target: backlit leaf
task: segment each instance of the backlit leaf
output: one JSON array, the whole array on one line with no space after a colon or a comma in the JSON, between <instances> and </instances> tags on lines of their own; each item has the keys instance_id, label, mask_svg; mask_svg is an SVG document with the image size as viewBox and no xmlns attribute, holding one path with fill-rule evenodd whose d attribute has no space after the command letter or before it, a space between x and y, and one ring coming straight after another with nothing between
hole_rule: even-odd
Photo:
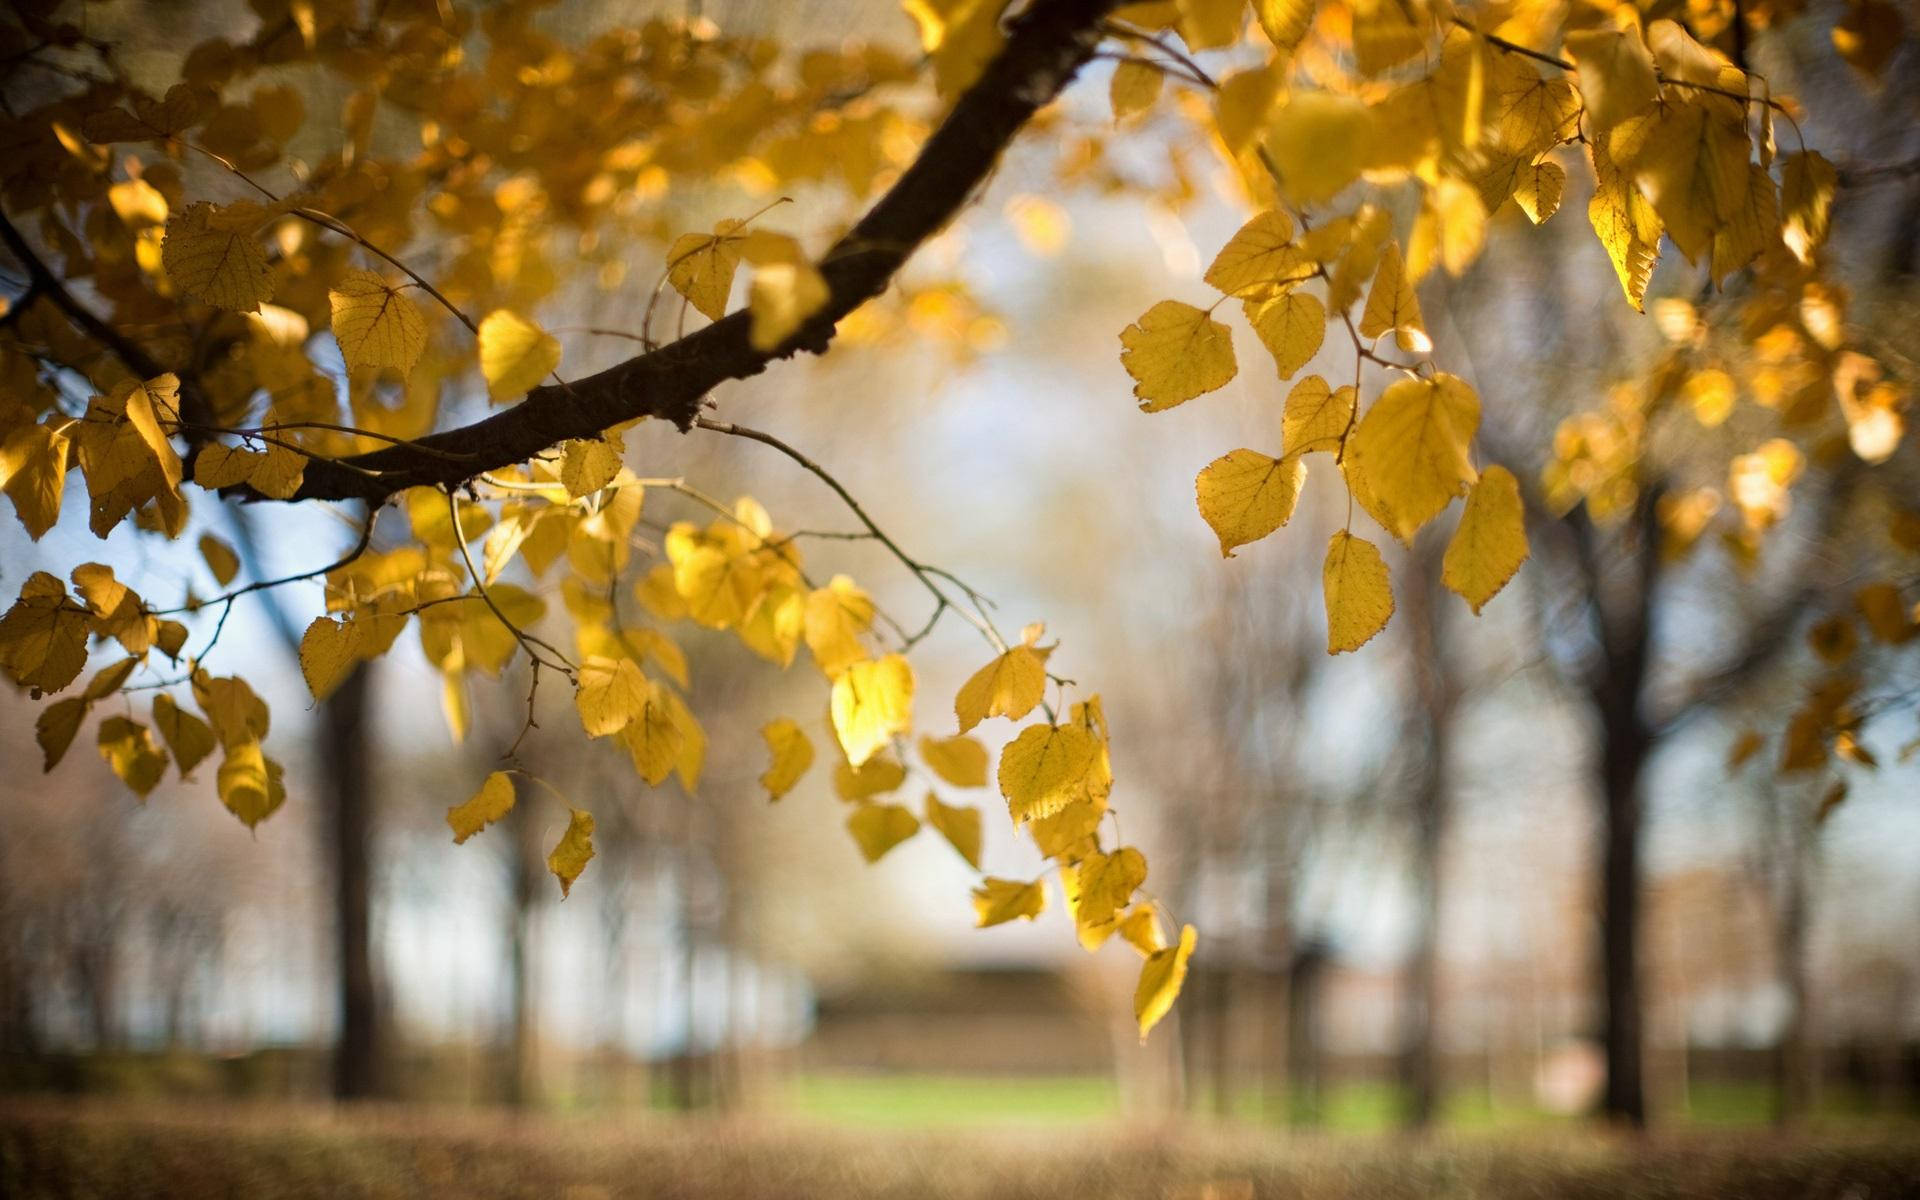
<instances>
[{"instance_id":1,"label":"backlit leaf","mask_svg":"<svg viewBox=\"0 0 1920 1200\"><path fill-rule=\"evenodd\" d=\"M1134 394L1143 412L1158 412L1224 386L1237 372L1229 329L1198 308L1176 301L1161 301L1120 334L1123 345L1122 364L1135 381Z\"/></svg>"},{"instance_id":2,"label":"backlit leaf","mask_svg":"<svg viewBox=\"0 0 1920 1200\"><path fill-rule=\"evenodd\" d=\"M596 824L591 813L578 809L572 809L569 824L560 840L549 853L546 861L549 871L554 874L561 886L564 900L570 893L571 887L595 855L592 839Z\"/></svg>"},{"instance_id":3,"label":"backlit leaf","mask_svg":"<svg viewBox=\"0 0 1920 1200\"><path fill-rule=\"evenodd\" d=\"M453 834L455 844L462 843L491 824L504 818L513 809L516 799L516 789L511 776L505 771L495 771L488 776L478 791L466 801L447 809L446 821Z\"/></svg>"},{"instance_id":4,"label":"backlit leaf","mask_svg":"<svg viewBox=\"0 0 1920 1200\"><path fill-rule=\"evenodd\" d=\"M1388 570L1376 546L1343 530L1331 536L1323 571L1323 591L1328 620L1328 653L1357 650L1385 627L1394 610Z\"/></svg>"}]
</instances>

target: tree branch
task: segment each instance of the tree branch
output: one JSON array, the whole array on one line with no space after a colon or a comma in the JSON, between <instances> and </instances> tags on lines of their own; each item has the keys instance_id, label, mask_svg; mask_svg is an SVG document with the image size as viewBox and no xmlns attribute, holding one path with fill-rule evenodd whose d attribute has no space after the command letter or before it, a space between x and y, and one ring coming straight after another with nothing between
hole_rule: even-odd
<instances>
[{"instance_id":1,"label":"tree branch","mask_svg":"<svg viewBox=\"0 0 1920 1200\"><path fill-rule=\"evenodd\" d=\"M838 321L883 290L917 247L946 225L991 174L1001 154L1034 114L1058 95L1098 46L1100 21L1118 0L1037 0L1012 22L1005 45L925 144L916 160L855 227L831 248L818 266L830 290L827 302L787 341L769 351L751 346L748 313L738 311L677 341L570 384L535 388L520 404L472 424L421 439L416 446L384 448L333 463L311 461L294 500L363 499L374 503L414 486L452 487L480 473L523 461L560 441L591 436L638 417L671 419L683 432L691 428L703 397L719 383L756 376L774 361L805 351L818 354L828 349ZM455 462L444 457L448 451L471 457ZM240 490L247 499L266 499Z\"/></svg>"}]
</instances>

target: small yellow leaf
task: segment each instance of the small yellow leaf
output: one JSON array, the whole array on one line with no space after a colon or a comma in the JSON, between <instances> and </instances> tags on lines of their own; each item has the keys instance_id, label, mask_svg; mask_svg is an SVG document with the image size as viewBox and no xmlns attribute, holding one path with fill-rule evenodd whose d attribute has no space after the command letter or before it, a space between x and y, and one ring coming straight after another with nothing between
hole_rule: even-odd
<instances>
[{"instance_id":1,"label":"small yellow leaf","mask_svg":"<svg viewBox=\"0 0 1920 1200\"><path fill-rule=\"evenodd\" d=\"M1085 729L1074 725L1040 725L1030 726L1003 749L997 780L1016 824L1051 816L1085 795L1086 779L1095 766L1101 744Z\"/></svg>"},{"instance_id":2,"label":"small yellow leaf","mask_svg":"<svg viewBox=\"0 0 1920 1200\"><path fill-rule=\"evenodd\" d=\"M1268 39L1278 51L1289 54L1296 50L1307 34L1314 16L1316 0L1254 0L1254 9L1257 20Z\"/></svg>"},{"instance_id":3,"label":"small yellow leaf","mask_svg":"<svg viewBox=\"0 0 1920 1200\"><path fill-rule=\"evenodd\" d=\"M1577 85L1583 101L1591 134L1602 134L1648 107L1658 96L1658 82L1651 54L1638 30L1599 28L1568 32L1564 40L1565 53L1576 64Z\"/></svg>"},{"instance_id":4,"label":"small yellow leaf","mask_svg":"<svg viewBox=\"0 0 1920 1200\"><path fill-rule=\"evenodd\" d=\"M1116 123L1151 109L1162 89L1165 73L1158 68L1142 62L1126 61L1117 65L1110 81L1109 91L1111 107Z\"/></svg>"},{"instance_id":5,"label":"small yellow leaf","mask_svg":"<svg viewBox=\"0 0 1920 1200\"><path fill-rule=\"evenodd\" d=\"M863 803L857 807L847 820L847 827L868 863L876 862L895 846L913 836L920 829L920 822L909 810L899 804L883 804Z\"/></svg>"},{"instance_id":6,"label":"small yellow leaf","mask_svg":"<svg viewBox=\"0 0 1920 1200\"><path fill-rule=\"evenodd\" d=\"M36 541L58 522L69 459L69 438L44 424L29 423L0 438L0 488L13 502L18 518L30 537Z\"/></svg>"},{"instance_id":7,"label":"small yellow leaf","mask_svg":"<svg viewBox=\"0 0 1920 1200\"><path fill-rule=\"evenodd\" d=\"M280 763L264 756L259 741L247 740L228 745L217 775L217 790L224 805L249 828L253 828L283 805L285 796Z\"/></svg>"},{"instance_id":8,"label":"small yellow leaf","mask_svg":"<svg viewBox=\"0 0 1920 1200\"><path fill-rule=\"evenodd\" d=\"M349 370L391 368L403 376L409 375L424 349L427 336L425 321L414 302L372 270L351 270L329 292L332 330Z\"/></svg>"},{"instance_id":9,"label":"small yellow leaf","mask_svg":"<svg viewBox=\"0 0 1920 1200\"><path fill-rule=\"evenodd\" d=\"M224 587L232 581L238 573L239 561L237 554L227 542L210 533L202 535L197 544L203 558L219 584Z\"/></svg>"},{"instance_id":10,"label":"small yellow leaf","mask_svg":"<svg viewBox=\"0 0 1920 1200\"><path fill-rule=\"evenodd\" d=\"M359 626L351 620L339 621L321 617L312 622L303 635L299 649L299 658L302 674L315 700L325 700L353 670L359 660Z\"/></svg>"},{"instance_id":11,"label":"small yellow leaf","mask_svg":"<svg viewBox=\"0 0 1920 1200\"><path fill-rule=\"evenodd\" d=\"M1313 205L1330 199L1358 179L1376 141L1373 114L1359 98L1315 89L1296 89L1286 103L1271 115L1265 144L1281 177L1281 188L1300 205Z\"/></svg>"},{"instance_id":12,"label":"small yellow leaf","mask_svg":"<svg viewBox=\"0 0 1920 1200\"><path fill-rule=\"evenodd\" d=\"M1287 287L1311 277L1316 265L1291 244L1296 229L1292 220L1283 210L1268 210L1253 217L1219 251L1204 276L1205 282L1228 295L1239 295L1255 289Z\"/></svg>"},{"instance_id":13,"label":"small yellow leaf","mask_svg":"<svg viewBox=\"0 0 1920 1200\"><path fill-rule=\"evenodd\" d=\"M838 798L851 803L869 799L895 790L906 781L906 768L888 754L878 754L856 768L843 761L835 767L834 786Z\"/></svg>"},{"instance_id":14,"label":"small yellow leaf","mask_svg":"<svg viewBox=\"0 0 1920 1200\"><path fill-rule=\"evenodd\" d=\"M1039 880L1025 883L990 876L972 890L977 927L983 928L1022 918L1030 920L1036 919L1046 908L1046 891Z\"/></svg>"},{"instance_id":15,"label":"small yellow leaf","mask_svg":"<svg viewBox=\"0 0 1920 1200\"><path fill-rule=\"evenodd\" d=\"M1224 386L1238 373L1229 328L1200 309L1168 299L1157 304L1120 334L1123 345L1122 364L1135 381L1134 393L1143 412L1158 412Z\"/></svg>"},{"instance_id":16,"label":"small yellow leaf","mask_svg":"<svg viewBox=\"0 0 1920 1200\"><path fill-rule=\"evenodd\" d=\"M648 682L636 664L630 659L589 658L581 664L575 702L584 729L588 736L597 738L617 733L642 713L649 695Z\"/></svg>"},{"instance_id":17,"label":"small yellow leaf","mask_svg":"<svg viewBox=\"0 0 1920 1200\"><path fill-rule=\"evenodd\" d=\"M803 630L806 643L823 673L831 679L868 655L859 638L873 625L875 607L870 597L845 575L836 575L823 587L809 592L805 601Z\"/></svg>"},{"instance_id":18,"label":"small yellow leaf","mask_svg":"<svg viewBox=\"0 0 1920 1200\"><path fill-rule=\"evenodd\" d=\"M1165 947L1165 936L1155 905L1144 902L1135 906L1119 923L1117 929L1118 934L1144 956L1149 956Z\"/></svg>"},{"instance_id":19,"label":"small yellow leaf","mask_svg":"<svg viewBox=\"0 0 1920 1200\"><path fill-rule=\"evenodd\" d=\"M36 739L43 752L43 771L50 771L61 761L90 710L91 702L87 697L77 696L50 703L42 710L35 722Z\"/></svg>"},{"instance_id":20,"label":"small yellow leaf","mask_svg":"<svg viewBox=\"0 0 1920 1200\"><path fill-rule=\"evenodd\" d=\"M1504 467L1495 464L1483 471L1466 499L1461 519L1443 558L1443 583L1466 600L1476 614L1509 581L1529 555L1524 510L1516 478Z\"/></svg>"},{"instance_id":21,"label":"small yellow leaf","mask_svg":"<svg viewBox=\"0 0 1920 1200\"><path fill-rule=\"evenodd\" d=\"M488 314L480 324L478 338L479 357L482 373L489 386L489 394L496 403L516 399L530 391L558 366L561 358L561 343L534 323L509 310L501 309Z\"/></svg>"},{"instance_id":22,"label":"small yellow leaf","mask_svg":"<svg viewBox=\"0 0 1920 1200\"><path fill-rule=\"evenodd\" d=\"M772 263L755 269L749 289L750 343L758 350L771 350L779 346L800 329L807 319L828 303L830 291L824 278L814 266L804 261Z\"/></svg>"},{"instance_id":23,"label":"small yellow leaf","mask_svg":"<svg viewBox=\"0 0 1920 1200\"><path fill-rule=\"evenodd\" d=\"M1563 196L1566 179L1565 170L1552 160L1543 161L1518 168L1512 197L1533 224L1541 224L1557 212Z\"/></svg>"},{"instance_id":24,"label":"small yellow leaf","mask_svg":"<svg viewBox=\"0 0 1920 1200\"><path fill-rule=\"evenodd\" d=\"M990 716L1004 716L1017 721L1035 708L1044 697L1046 681L1045 656L1026 643L1011 648L971 676L956 695L954 711L963 734Z\"/></svg>"},{"instance_id":25,"label":"small yellow leaf","mask_svg":"<svg viewBox=\"0 0 1920 1200\"><path fill-rule=\"evenodd\" d=\"M1350 384L1333 389L1319 375L1310 375L1301 379L1289 393L1283 412L1282 425L1282 443L1288 456L1298 458L1314 451L1338 452L1353 422L1356 400L1355 390Z\"/></svg>"},{"instance_id":26,"label":"small yellow leaf","mask_svg":"<svg viewBox=\"0 0 1920 1200\"><path fill-rule=\"evenodd\" d=\"M950 806L943 803L930 790L925 801L926 822L939 832L970 866L978 870L980 865L982 842L982 816L978 809L967 806Z\"/></svg>"},{"instance_id":27,"label":"small yellow leaf","mask_svg":"<svg viewBox=\"0 0 1920 1200\"><path fill-rule=\"evenodd\" d=\"M0 619L0 666L15 683L40 693L56 693L69 685L84 667L87 655L86 644L94 620L89 608L68 596L65 585L55 576L41 570L33 573L21 587L18 600Z\"/></svg>"},{"instance_id":28,"label":"small yellow leaf","mask_svg":"<svg viewBox=\"0 0 1920 1200\"><path fill-rule=\"evenodd\" d=\"M162 691L155 696L152 707L153 723L171 751L180 775L184 778L215 749L217 742L212 729L195 715L180 708L170 695Z\"/></svg>"},{"instance_id":29,"label":"small yellow leaf","mask_svg":"<svg viewBox=\"0 0 1920 1200\"><path fill-rule=\"evenodd\" d=\"M592 839L596 824L590 812L572 808L568 827L560 840L546 858L547 867L557 878L561 886L564 900L570 893L570 888L595 855Z\"/></svg>"},{"instance_id":30,"label":"small yellow leaf","mask_svg":"<svg viewBox=\"0 0 1920 1200\"><path fill-rule=\"evenodd\" d=\"M218 308L251 313L272 296L271 267L250 223L222 220L226 214L203 202L192 204L168 221L162 246L162 265L169 279L185 294ZM236 204L230 211L235 214L243 211Z\"/></svg>"},{"instance_id":31,"label":"small yellow leaf","mask_svg":"<svg viewBox=\"0 0 1920 1200\"><path fill-rule=\"evenodd\" d=\"M627 750L636 771L650 786L657 786L681 765L689 734L677 718L676 705L662 683L647 680L644 698L617 735L622 746Z\"/></svg>"},{"instance_id":32,"label":"small yellow leaf","mask_svg":"<svg viewBox=\"0 0 1920 1200\"><path fill-rule=\"evenodd\" d=\"M1290 520L1305 476L1304 462L1293 454L1278 460L1249 449L1237 449L1207 465L1195 479L1198 510L1218 537L1223 557L1231 557L1234 548L1262 539Z\"/></svg>"},{"instance_id":33,"label":"small yellow leaf","mask_svg":"<svg viewBox=\"0 0 1920 1200\"><path fill-rule=\"evenodd\" d=\"M672 286L708 319L716 321L723 317L741 257L740 238L732 236L739 227L739 221L729 219L718 222L712 235L689 233L676 239L667 253L668 279Z\"/></svg>"},{"instance_id":34,"label":"small yellow leaf","mask_svg":"<svg viewBox=\"0 0 1920 1200\"><path fill-rule=\"evenodd\" d=\"M1432 349L1432 344L1425 331L1417 297L1406 271L1398 242L1389 241L1381 256L1359 327L1362 337L1376 339L1391 330L1400 349L1414 353L1424 354Z\"/></svg>"},{"instance_id":35,"label":"small yellow leaf","mask_svg":"<svg viewBox=\"0 0 1920 1200\"><path fill-rule=\"evenodd\" d=\"M1469 458L1469 445L1479 426L1480 403L1472 388L1455 376L1439 372L1430 378L1403 379L1386 388L1351 434L1348 451L1353 467L1389 520L1384 522L1395 537L1404 542L1466 490L1476 476Z\"/></svg>"},{"instance_id":36,"label":"small yellow leaf","mask_svg":"<svg viewBox=\"0 0 1920 1200\"><path fill-rule=\"evenodd\" d=\"M572 440L563 444L559 478L569 497L576 499L600 490L613 481L621 467L621 451L617 443L608 440L592 438Z\"/></svg>"},{"instance_id":37,"label":"small yellow leaf","mask_svg":"<svg viewBox=\"0 0 1920 1200\"><path fill-rule=\"evenodd\" d=\"M1782 236L1789 249L1802 263L1811 263L1814 251L1826 240L1831 204L1838 186L1838 173L1825 158L1813 151L1785 156L1782 162L1782 176L1779 204L1783 221Z\"/></svg>"},{"instance_id":38,"label":"small yellow leaf","mask_svg":"<svg viewBox=\"0 0 1920 1200\"><path fill-rule=\"evenodd\" d=\"M1182 987L1196 940L1196 931L1190 923L1183 927L1177 946L1154 951L1143 964L1134 999L1134 1012L1143 1041L1151 1029L1170 1011Z\"/></svg>"},{"instance_id":39,"label":"small yellow leaf","mask_svg":"<svg viewBox=\"0 0 1920 1200\"><path fill-rule=\"evenodd\" d=\"M1376 546L1345 531L1337 532L1331 537L1323 572L1324 601L1328 616L1328 647L1330 655L1358 649L1385 627L1394 610L1388 570Z\"/></svg>"},{"instance_id":40,"label":"small yellow leaf","mask_svg":"<svg viewBox=\"0 0 1920 1200\"><path fill-rule=\"evenodd\" d=\"M985 787L987 780L988 752L977 739L963 734L944 739L935 739L923 736L918 744L922 759L933 772L948 783L961 788Z\"/></svg>"},{"instance_id":41,"label":"small yellow leaf","mask_svg":"<svg viewBox=\"0 0 1920 1200\"><path fill-rule=\"evenodd\" d=\"M148 728L121 715L102 720L98 733L98 749L115 774L137 795L144 799L159 782L168 763L168 755L156 745Z\"/></svg>"},{"instance_id":42,"label":"small yellow leaf","mask_svg":"<svg viewBox=\"0 0 1920 1200\"><path fill-rule=\"evenodd\" d=\"M777 801L790 791L811 766L815 755L812 744L798 724L789 718L778 718L762 727L761 734L771 754L771 764L760 778L761 785L767 789L770 801Z\"/></svg>"},{"instance_id":43,"label":"small yellow leaf","mask_svg":"<svg viewBox=\"0 0 1920 1200\"><path fill-rule=\"evenodd\" d=\"M906 732L910 726L914 681L911 668L902 655L892 653L878 660L864 661L851 665L835 679L831 694L830 716L837 737L851 766L859 767L895 735Z\"/></svg>"},{"instance_id":44,"label":"small yellow leaf","mask_svg":"<svg viewBox=\"0 0 1920 1200\"><path fill-rule=\"evenodd\" d=\"M1324 305L1317 297L1303 292L1293 291L1261 300L1249 299L1243 305L1245 315L1263 344L1274 358L1280 379L1290 379L1312 359L1323 343L1327 318Z\"/></svg>"},{"instance_id":45,"label":"small yellow leaf","mask_svg":"<svg viewBox=\"0 0 1920 1200\"><path fill-rule=\"evenodd\" d=\"M447 809L446 821L454 835L454 843L460 844L489 825L504 818L514 807L516 800L516 790L511 776L505 771L495 771L488 776L479 790L465 802Z\"/></svg>"}]
</instances>

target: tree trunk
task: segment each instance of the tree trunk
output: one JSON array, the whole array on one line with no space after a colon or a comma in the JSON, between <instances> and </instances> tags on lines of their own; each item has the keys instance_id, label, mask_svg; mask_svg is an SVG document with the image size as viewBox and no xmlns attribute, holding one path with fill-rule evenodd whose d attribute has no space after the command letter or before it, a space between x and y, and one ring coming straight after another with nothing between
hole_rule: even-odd
<instances>
[{"instance_id":1,"label":"tree trunk","mask_svg":"<svg viewBox=\"0 0 1920 1200\"><path fill-rule=\"evenodd\" d=\"M1796 835L1796 840L1788 844L1784 869L1785 888L1777 933L1779 967L1789 1002L1788 1014L1775 1049L1776 1122L1784 1125L1802 1120L1810 1110L1813 1086L1810 1029L1811 991L1807 958L1808 928L1807 862L1803 847L1804 835Z\"/></svg>"},{"instance_id":2,"label":"tree trunk","mask_svg":"<svg viewBox=\"0 0 1920 1200\"><path fill-rule=\"evenodd\" d=\"M370 906L371 866L372 774L367 722L371 669L365 665L352 672L319 708L322 737L318 764L333 872L340 1029L333 1056L333 1095L340 1100L364 1099L378 1094L379 1013L371 951Z\"/></svg>"},{"instance_id":3,"label":"tree trunk","mask_svg":"<svg viewBox=\"0 0 1920 1200\"><path fill-rule=\"evenodd\" d=\"M1641 783L1652 738L1636 712L1637 686L1630 690L1623 704L1609 704L1603 712L1603 850L1600 885L1604 1057L1606 1061L1606 1083L1602 1108L1604 1116L1639 1128L1646 1124L1643 1070L1643 1040L1637 954L1640 917L1640 834L1642 819Z\"/></svg>"},{"instance_id":4,"label":"tree trunk","mask_svg":"<svg viewBox=\"0 0 1920 1200\"><path fill-rule=\"evenodd\" d=\"M1447 817L1446 769L1458 691L1440 638L1435 555L1426 554L1413 557L1403 592L1409 621L1409 674L1414 685L1406 744L1419 748L1411 790L1413 831L1410 868L1417 914L1414 944L1405 970L1400 1061L1404 1125L1413 1130L1428 1127L1437 1115L1440 1099L1437 1053L1439 961L1438 937L1441 897L1440 859Z\"/></svg>"},{"instance_id":5,"label":"tree trunk","mask_svg":"<svg viewBox=\"0 0 1920 1200\"><path fill-rule=\"evenodd\" d=\"M537 1063L537 1017L533 996L533 918L544 865L539 845L539 829L533 810L523 794L509 818L513 826L512 903L509 918L509 953L511 1022L510 1040L502 1090L504 1101L512 1107L532 1107L539 1102Z\"/></svg>"}]
</instances>

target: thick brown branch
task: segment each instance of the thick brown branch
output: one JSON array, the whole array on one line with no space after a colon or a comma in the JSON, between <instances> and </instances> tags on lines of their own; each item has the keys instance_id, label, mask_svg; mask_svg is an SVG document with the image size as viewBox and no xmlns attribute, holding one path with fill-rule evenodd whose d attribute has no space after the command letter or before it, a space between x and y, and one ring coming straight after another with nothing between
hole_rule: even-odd
<instances>
[{"instance_id":1,"label":"thick brown branch","mask_svg":"<svg viewBox=\"0 0 1920 1200\"><path fill-rule=\"evenodd\" d=\"M563 440L593 436L608 428L641 417L661 417L689 430L705 394L722 382L754 376L778 358L826 351L838 321L881 291L915 250L948 223L992 172L1002 152L1037 111L1057 96L1099 44L1099 23L1118 0L1038 0L1013 22L1005 45L953 109L899 180L819 264L830 291L827 303L783 344L767 352L750 345L748 315L740 311L668 345L568 385L536 387L520 404L470 425L431 436L412 446L394 446L332 463L310 462L295 500L359 498L376 503L405 488L424 485L445 487L524 460Z\"/></svg>"}]
</instances>

